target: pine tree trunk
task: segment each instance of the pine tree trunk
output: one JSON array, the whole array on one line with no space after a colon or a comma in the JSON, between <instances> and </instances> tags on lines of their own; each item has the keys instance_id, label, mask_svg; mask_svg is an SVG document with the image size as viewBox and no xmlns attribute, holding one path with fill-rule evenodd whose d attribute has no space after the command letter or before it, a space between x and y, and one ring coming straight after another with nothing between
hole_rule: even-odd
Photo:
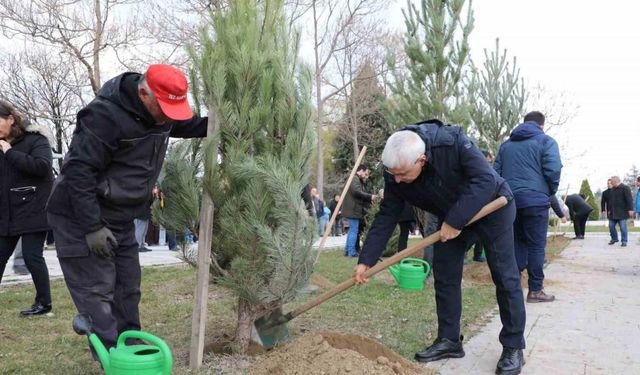
<instances>
[{"instance_id":1,"label":"pine tree trunk","mask_svg":"<svg viewBox=\"0 0 640 375\"><path fill-rule=\"evenodd\" d=\"M239 298L238 303L238 318L235 342L241 354L246 354L248 351L254 322L255 318L251 304L246 300L242 298Z\"/></svg>"}]
</instances>

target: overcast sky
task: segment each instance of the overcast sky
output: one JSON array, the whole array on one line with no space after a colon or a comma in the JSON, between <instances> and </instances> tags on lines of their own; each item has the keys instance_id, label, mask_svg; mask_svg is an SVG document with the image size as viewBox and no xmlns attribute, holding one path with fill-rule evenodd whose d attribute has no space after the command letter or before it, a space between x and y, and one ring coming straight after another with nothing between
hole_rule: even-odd
<instances>
[{"instance_id":1,"label":"overcast sky","mask_svg":"<svg viewBox=\"0 0 640 375\"><path fill-rule=\"evenodd\" d=\"M494 49L496 37L500 38L500 46L507 49L510 57L516 56L521 73L530 87L538 83L555 93L565 92L568 100L579 107L576 115L561 129L552 129L552 134L559 142L564 165L561 184L562 193L570 184L570 192L577 191L583 178L588 178L594 192L599 188L605 188L607 177L617 174L623 177L634 163L640 167L640 28L638 24L640 2L629 1L529 0L473 1L475 27L471 35L472 56L477 65L484 61L483 48ZM390 7L389 23L404 31L402 8L406 7L406 1L400 0Z\"/></svg>"}]
</instances>

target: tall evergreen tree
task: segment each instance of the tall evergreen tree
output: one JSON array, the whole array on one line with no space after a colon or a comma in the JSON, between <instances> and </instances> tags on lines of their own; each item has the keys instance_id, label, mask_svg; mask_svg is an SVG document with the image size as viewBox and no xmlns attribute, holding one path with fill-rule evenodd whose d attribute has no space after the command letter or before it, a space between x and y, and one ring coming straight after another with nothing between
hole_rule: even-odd
<instances>
[{"instance_id":1,"label":"tall evergreen tree","mask_svg":"<svg viewBox=\"0 0 640 375\"><path fill-rule=\"evenodd\" d=\"M511 131L520 121L524 114L527 95L523 80L520 76L519 70L516 66L516 58L514 57L511 66L508 61L506 49L501 51L497 38L495 51L488 52L485 48L484 52L485 60L483 64L484 70L474 69L469 87L470 112L473 125L472 132L477 138L481 148L491 151L493 155L497 155L500 144L508 137Z\"/></svg>"},{"instance_id":2,"label":"tall evergreen tree","mask_svg":"<svg viewBox=\"0 0 640 375\"><path fill-rule=\"evenodd\" d=\"M598 220L600 215L600 208L594 197L593 193L590 187L588 180L584 179L581 184L580 190L580 194L582 194L586 197L586 201L593 209L590 214L589 217L590 220Z\"/></svg>"},{"instance_id":3,"label":"tall evergreen tree","mask_svg":"<svg viewBox=\"0 0 640 375\"><path fill-rule=\"evenodd\" d=\"M469 124L469 110L463 81L469 64L469 47L468 38L473 28L473 13L470 0L466 6L466 0L421 0L420 11L412 2L408 0L408 10L403 10L406 28L404 47L407 58L407 67L408 71L406 75L397 67L393 58L389 59L390 70L395 71L393 80L390 84L392 95L387 104L387 118L392 125L399 126L430 118L436 118L447 122L465 125Z\"/></svg>"},{"instance_id":4,"label":"tall evergreen tree","mask_svg":"<svg viewBox=\"0 0 640 375\"><path fill-rule=\"evenodd\" d=\"M352 85L351 92L347 99L346 111L341 125L338 131L338 136L334 138L334 156L336 173L342 176L348 174L353 166L362 147L366 145L368 150L362 163L372 168L371 184L376 187L376 181L382 176L373 167L378 164L386 140L391 133L391 129L381 111L384 100L384 94L383 89L378 82L374 69L369 63L364 63L360 69Z\"/></svg>"},{"instance_id":5,"label":"tall evergreen tree","mask_svg":"<svg viewBox=\"0 0 640 375\"><path fill-rule=\"evenodd\" d=\"M300 194L308 179L309 162L314 139L310 119L310 73L298 61L299 37L294 33L290 34L284 16L282 0L269 0L258 2L250 0L237 0L229 3L229 8L211 14L209 29L201 33L202 50L192 54L200 76L210 116L219 124L204 150L205 170L203 185L212 198L215 208L212 242L212 273L215 281L233 291L238 297L238 323L235 342L241 352L247 351L254 320L292 300L300 289L307 283L315 257L312 248L316 223L307 213Z\"/></svg>"}]
</instances>

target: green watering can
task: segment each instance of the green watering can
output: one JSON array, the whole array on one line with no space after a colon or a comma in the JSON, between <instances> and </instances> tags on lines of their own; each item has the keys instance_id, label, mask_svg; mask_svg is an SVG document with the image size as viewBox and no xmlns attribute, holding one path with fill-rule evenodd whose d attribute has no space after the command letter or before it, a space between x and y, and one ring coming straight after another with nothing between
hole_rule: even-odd
<instances>
[{"instance_id":1,"label":"green watering can","mask_svg":"<svg viewBox=\"0 0 640 375\"><path fill-rule=\"evenodd\" d=\"M92 321L90 315L83 313L76 315L73 321L73 328L76 333L82 335L87 335L91 344L95 350L104 370L106 375L170 375L172 371L173 361L172 355L168 346L163 340L147 332L131 330L123 332L118 338L116 346L107 350L96 334L92 333ZM139 339L145 341L153 345L126 345L126 339Z\"/></svg>"},{"instance_id":2,"label":"green watering can","mask_svg":"<svg viewBox=\"0 0 640 375\"><path fill-rule=\"evenodd\" d=\"M390 266L388 269L398 283L400 289L405 290L422 290L424 287L424 282L430 271L430 267L429 263L421 259L408 257L410 258L403 258L400 263Z\"/></svg>"}]
</instances>

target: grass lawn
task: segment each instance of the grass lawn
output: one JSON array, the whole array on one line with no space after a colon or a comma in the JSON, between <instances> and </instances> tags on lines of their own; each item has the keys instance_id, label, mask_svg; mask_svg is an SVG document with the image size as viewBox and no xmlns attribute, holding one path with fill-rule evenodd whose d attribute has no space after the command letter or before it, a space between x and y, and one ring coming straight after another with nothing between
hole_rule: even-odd
<instances>
[{"instance_id":1,"label":"grass lawn","mask_svg":"<svg viewBox=\"0 0 640 375\"><path fill-rule=\"evenodd\" d=\"M433 287L431 282L423 291L400 291L387 271L379 274L365 286L353 288L302 315L289 323L289 332L295 337L311 330L326 330L357 334L378 340L393 350L408 358L435 338L437 328ZM240 374L253 362L253 358L236 355L223 355L212 353L211 348L229 340L235 329L234 298L225 290L215 286L210 287L209 315L207 328L205 368L191 373L188 369L188 352L191 329L192 298L195 279L195 270L185 266L160 268L145 268L143 272L141 314L143 329L164 338L172 349L175 363L174 374ZM101 374L99 366L91 360L85 338L75 334L71 328L71 322L76 312L64 283L59 280L52 282L54 315L27 319L18 317L18 310L31 305L34 293L32 285L2 287L0 293L0 374ZM490 317L486 313L496 305L494 288L490 281L486 264L475 263L465 267L463 325L462 331L467 337L482 326L482 322ZM350 275L355 265L355 259L343 257L341 251L324 251L315 271L323 276L325 287L342 281ZM567 244L563 240L549 243L549 253L556 253ZM317 294L303 295L296 302L286 306L285 312Z\"/></svg>"},{"instance_id":2,"label":"grass lawn","mask_svg":"<svg viewBox=\"0 0 640 375\"><path fill-rule=\"evenodd\" d=\"M586 226L585 228L585 232L602 232L609 233L609 228L606 226ZM631 225L627 226L629 232L640 232L640 227L635 227ZM619 227L616 227L618 232L619 233L621 232L620 231Z\"/></svg>"},{"instance_id":3,"label":"grass lawn","mask_svg":"<svg viewBox=\"0 0 640 375\"><path fill-rule=\"evenodd\" d=\"M585 228L585 232L589 233L590 232L598 232L609 233L609 227L604 225L597 226L593 226L587 225ZM572 236L574 232L573 225L563 226L558 227L558 232L560 233L564 232ZM640 227L633 226L633 221L629 220L627 223L627 227L629 232L640 232ZM556 228L553 226L548 227L548 233L554 233ZM619 234L620 230L619 227L616 227Z\"/></svg>"}]
</instances>

